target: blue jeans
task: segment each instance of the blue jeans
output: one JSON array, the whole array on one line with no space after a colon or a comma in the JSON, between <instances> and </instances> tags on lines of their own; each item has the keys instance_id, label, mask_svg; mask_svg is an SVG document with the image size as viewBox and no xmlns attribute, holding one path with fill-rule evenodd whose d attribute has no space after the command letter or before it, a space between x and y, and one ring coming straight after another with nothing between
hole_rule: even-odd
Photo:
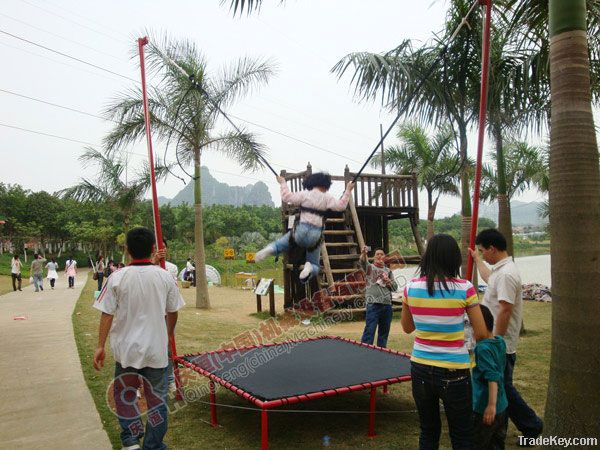
<instances>
[{"instance_id":1,"label":"blue jeans","mask_svg":"<svg viewBox=\"0 0 600 450\"><path fill-rule=\"evenodd\" d=\"M391 305L386 305L379 303L368 303L366 309L366 322L363 334L361 340L362 343L373 344L376 329L378 329L377 346L382 347L386 347L391 324L393 311Z\"/></svg>"},{"instance_id":2,"label":"blue jeans","mask_svg":"<svg viewBox=\"0 0 600 450\"><path fill-rule=\"evenodd\" d=\"M35 292L38 292L40 289L43 290L43 275L41 274L33 274L32 276L35 289Z\"/></svg>"},{"instance_id":3,"label":"blue jeans","mask_svg":"<svg viewBox=\"0 0 600 450\"><path fill-rule=\"evenodd\" d=\"M115 367L114 396L118 418L122 431L120 435L123 447L139 444L139 440L144 437L143 450L163 450L168 447L162 442L167 431L168 417L168 411L166 402L168 389L167 378L167 368L156 369L147 367L142 369L124 368L117 362ZM145 431L141 419L142 413L138 407L137 390L143 383L147 408L147 421Z\"/></svg>"},{"instance_id":4,"label":"blue jeans","mask_svg":"<svg viewBox=\"0 0 600 450\"><path fill-rule=\"evenodd\" d=\"M471 378L469 369L460 369L454 370L411 362L412 392L418 410L420 425L419 450L426 450L438 449L441 430L439 403L442 399L447 420L453 450L473 450L474 427L472 417L472 403Z\"/></svg>"},{"instance_id":5,"label":"blue jeans","mask_svg":"<svg viewBox=\"0 0 600 450\"><path fill-rule=\"evenodd\" d=\"M520 432L526 437L536 437L541 433L543 426L543 421L528 405L514 386L513 383L513 373L516 360L516 354L506 354L506 364L504 374L505 389L508 402L507 415L507 419L510 418Z\"/></svg>"},{"instance_id":6,"label":"blue jeans","mask_svg":"<svg viewBox=\"0 0 600 450\"><path fill-rule=\"evenodd\" d=\"M306 223L301 222L296 225L294 237L295 242L299 246L307 249L316 245L320 240L322 232L322 228ZM312 267L312 272L309 278L317 276L320 269L320 246L318 246L313 250L307 250L306 253L305 260L311 263ZM292 231L290 231L276 241L272 243L275 249L276 255L286 252L290 249L290 244L289 239Z\"/></svg>"},{"instance_id":7,"label":"blue jeans","mask_svg":"<svg viewBox=\"0 0 600 450\"><path fill-rule=\"evenodd\" d=\"M98 291L101 291L102 289L104 274L105 273L98 272L98 276L97 274L98 280L97 278L98 286Z\"/></svg>"}]
</instances>

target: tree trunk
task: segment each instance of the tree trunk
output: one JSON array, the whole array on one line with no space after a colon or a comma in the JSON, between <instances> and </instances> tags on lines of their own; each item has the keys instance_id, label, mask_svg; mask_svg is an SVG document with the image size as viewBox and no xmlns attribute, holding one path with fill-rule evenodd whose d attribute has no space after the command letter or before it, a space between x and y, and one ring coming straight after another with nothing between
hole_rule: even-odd
<instances>
[{"instance_id":1,"label":"tree trunk","mask_svg":"<svg viewBox=\"0 0 600 450\"><path fill-rule=\"evenodd\" d=\"M194 229L195 251L194 259L196 266L195 274L196 280L196 308L209 309L210 307L207 281L206 274L203 223L201 189L201 178L200 161L201 153L200 149L194 149L194 192L195 224Z\"/></svg>"},{"instance_id":2,"label":"tree trunk","mask_svg":"<svg viewBox=\"0 0 600 450\"><path fill-rule=\"evenodd\" d=\"M600 419L600 390L597 386L600 375L600 332L600 290L597 285L600 272L600 178L598 167L598 151L591 105L589 63L586 33L586 0L550 0L550 32L551 118L550 183L549 195L550 211L552 289L552 347L545 419L544 435L573 436L597 436Z\"/></svg>"},{"instance_id":3,"label":"tree trunk","mask_svg":"<svg viewBox=\"0 0 600 450\"><path fill-rule=\"evenodd\" d=\"M505 160L503 150L503 140L501 127L495 124L493 132L496 146L496 163L497 183L498 219L498 230L505 236L507 243L507 251L510 256L514 256L514 249L512 229L512 224L510 206L510 201L507 194L508 191L507 186Z\"/></svg>"},{"instance_id":4,"label":"tree trunk","mask_svg":"<svg viewBox=\"0 0 600 450\"><path fill-rule=\"evenodd\" d=\"M434 205L432 197L432 193L429 189L427 192L428 200L428 204L427 227L427 241L430 241L434 234L434 223L435 211L437 204L437 198Z\"/></svg>"},{"instance_id":5,"label":"tree trunk","mask_svg":"<svg viewBox=\"0 0 600 450\"><path fill-rule=\"evenodd\" d=\"M461 172L461 214L462 218L461 223L461 253L462 257L461 274L466 275L468 256L468 249L470 237L471 217L471 201L469 185L469 169L467 162L467 132L465 124L459 124L460 154L463 165Z\"/></svg>"}]
</instances>

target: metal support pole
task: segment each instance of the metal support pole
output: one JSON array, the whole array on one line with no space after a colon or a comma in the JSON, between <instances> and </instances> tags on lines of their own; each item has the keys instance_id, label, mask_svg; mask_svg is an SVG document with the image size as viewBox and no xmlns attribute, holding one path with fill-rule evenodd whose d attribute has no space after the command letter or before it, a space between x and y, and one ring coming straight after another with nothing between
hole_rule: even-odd
<instances>
[{"instance_id":1,"label":"metal support pole","mask_svg":"<svg viewBox=\"0 0 600 450\"><path fill-rule=\"evenodd\" d=\"M211 426L216 428L218 425L217 415L216 402L216 392L215 385L214 381L211 380L209 383L210 400L211 420Z\"/></svg>"},{"instance_id":2,"label":"metal support pole","mask_svg":"<svg viewBox=\"0 0 600 450\"><path fill-rule=\"evenodd\" d=\"M492 0L480 0L480 2L485 8L483 33L482 54L481 88L480 97L479 122L478 136L477 157L473 199L472 218L469 248L474 250L478 222L480 191L480 186L482 169L483 149L485 135L485 131L487 108L487 102L489 71L490 45L491 14L492 6ZM466 279L472 280L473 259L470 253L468 255Z\"/></svg>"},{"instance_id":3,"label":"metal support pole","mask_svg":"<svg viewBox=\"0 0 600 450\"><path fill-rule=\"evenodd\" d=\"M376 397L376 393L377 389L375 387L371 387L370 392L370 402L369 421L368 438L374 438L376 434L375 433L375 419Z\"/></svg>"},{"instance_id":4,"label":"metal support pole","mask_svg":"<svg viewBox=\"0 0 600 450\"><path fill-rule=\"evenodd\" d=\"M261 412L261 449L264 450L268 450L269 445L268 442L268 420L267 409L263 408Z\"/></svg>"}]
</instances>

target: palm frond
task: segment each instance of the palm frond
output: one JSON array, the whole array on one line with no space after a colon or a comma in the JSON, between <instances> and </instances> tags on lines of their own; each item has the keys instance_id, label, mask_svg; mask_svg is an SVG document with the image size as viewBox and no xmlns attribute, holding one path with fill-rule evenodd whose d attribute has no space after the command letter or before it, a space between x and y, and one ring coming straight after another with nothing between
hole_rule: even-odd
<instances>
[{"instance_id":1,"label":"palm frond","mask_svg":"<svg viewBox=\"0 0 600 450\"><path fill-rule=\"evenodd\" d=\"M242 130L242 132L233 131L225 133L218 137L207 142L206 147L216 150L230 158L235 160L241 165L242 169L252 171L264 166L264 162L266 155L265 147L257 141L256 137L252 133Z\"/></svg>"}]
</instances>

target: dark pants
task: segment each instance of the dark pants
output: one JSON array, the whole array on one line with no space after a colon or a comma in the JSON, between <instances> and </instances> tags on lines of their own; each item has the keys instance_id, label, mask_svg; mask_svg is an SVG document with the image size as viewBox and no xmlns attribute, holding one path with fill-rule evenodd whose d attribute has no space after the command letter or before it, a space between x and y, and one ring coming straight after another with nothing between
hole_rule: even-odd
<instances>
[{"instance_id":1,"label":"dark pants","mask_svg":"<svg viewBox=\"0 0 600 450\"><path fill-rule=\"evenodd\" d=\"M70 288L74 287L75 278L76 277L70 276L68 278L68 287Z\"/></svg>"},{"instance_id":2,"label":"dark pants","mask_svg":"<svg viewBox=\"0 0 600 450\"><path fill-rule=\"evenodd\" d=\"M22 284L22 277L20 273L18 274L16 274L12 273L12 283L13 289L14 291L18 290L16 289L21 290ZM17 280L18 282L18 289L17 286Z\"/></svg>"},{"instance_id":3,"label":"dark pants","mask_svg":"<svg viewBox=\"0 0 600 450\"><path fill-rule=\"evenodd\" d=\"M122 431L120 436L123 447L132 446L139 443L140 439L144 437L143 450L163 450L168 447L162 442L167 431L168 417L167 403L166 403L168 387L167 382L167 368L156 369L147 367L142 369L124 368L117 362L115 368L114 393L115 404L119 421ZM145 429L142 422L142 411L140 411L137 396L137 390L142 384L147 407L147 421Z\"/></svg>"},{"instance_id":4,"label":"dark pants","mask_svg":"<svg viewBox=\"0 0 600 450\"><path fill-rule=\"evenodd\" d=\"M513 385L513 373L516 360L516 353L506 355L506 364L504 374L505 389L508 402L507 416L515 425L518 430L526 437L536 437L542 432L543 426L543 421L528 405L517 390Z\"/></svg>"},{"instance_id":5,"label":"dark pants","mask_svg":"<svg viewBox=\"0 0 600 450\"><path fill-rule=\"evenodd\" d=\"M483 416L475 412L473 416L474 422L475 444L475 450L504 450L507 431L507 416L506 410L499 414L496 414L494 422L490 425L483 424Z\"/></svg>"},{"instance_id":6,"label":"dark pants","mask_svg":"<svg viewBox=\"0 0 600 450\"><path fill-rule=\"evenodd\" d=\"M379 303L368 303L366 309L366 322L363 334L361 340L362 343L373 345L376 328L377 330L377 346L382 347L386 347L392 320L392 306Z\"/></svg>"},{"instance_id":7,"label":"dark pants","mask_svg":"<svg viewBox=\"0 0 600 450\"><path fill-rule=\"evenodd\" d=\"M51 278L50 281L51 288L54 288L55 287L55 283L56 279L55 278Z\"/></svg>"},{"instance_id":8,"label":"dark pants","mask_svg":"<svg viewBox=\"0 0 600 450\"><path fill-rule=\"evenodd\" d=\"M441 424L439 402L443 402L453 450L473 450L473 441L472 398L470 370L466 369L453 370L411 362L412 389L413 395L419 414L420 425L419 450L425 450L438 449L441 430Z\"/></svg>"},{"instance_id":9,"label":"dark pants","mask_svg":"<svg viewBox=\"0 0 600 450\"><path fill-rule=\"evenodd\" d=\"M98 287L98 291L101 291L103 283L104 275L103 273L98 272L97 277Z\"/></svg>"}]
</instances>

